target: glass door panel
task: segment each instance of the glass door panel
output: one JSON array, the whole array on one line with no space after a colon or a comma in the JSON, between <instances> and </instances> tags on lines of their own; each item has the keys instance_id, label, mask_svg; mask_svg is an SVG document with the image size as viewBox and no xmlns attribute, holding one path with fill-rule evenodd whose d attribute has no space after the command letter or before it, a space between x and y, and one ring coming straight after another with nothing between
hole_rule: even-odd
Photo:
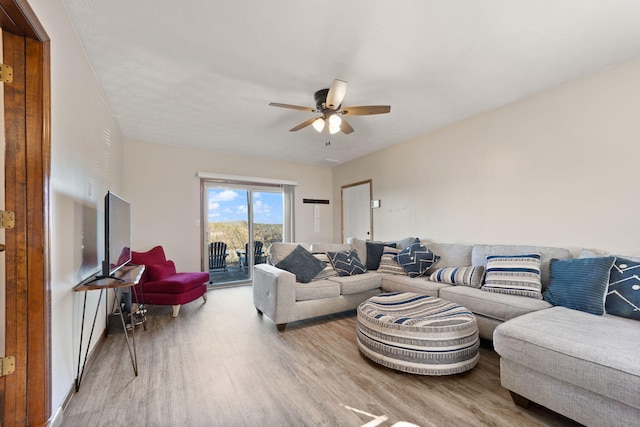
<instances>
[{"instance_id":1,"label":"glass door panel","mask_svg":"<svg viewBox=\"0 0 640 427\"><path fill-rule=\"evenodd\" d=\"M205 269L208 265L212 285L248 282L252 279L253 264L266 262L270 243L283 240L284 220L283 210L284 200L282 189L278 187L274 188L226 183L205 182L203 200L203 236Z\"/></svg>"}]
</instances>

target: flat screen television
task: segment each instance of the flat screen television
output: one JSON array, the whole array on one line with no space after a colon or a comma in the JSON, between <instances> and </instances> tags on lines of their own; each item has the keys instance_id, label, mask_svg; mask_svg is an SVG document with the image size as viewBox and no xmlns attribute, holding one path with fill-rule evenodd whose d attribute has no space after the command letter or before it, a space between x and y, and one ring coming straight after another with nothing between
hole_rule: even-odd
<instances>
[{"instance_id":1,"label":"flat screen television","mask_svg":"<svg viewBox=\"0 0 640 427\"><path fill-rule=\"evenodd\" d=\"M104 254L105 258L102 264L102 277L113 277L115 272L131 261L131 208L130 203L113 193L109 191L105 197L105 209L104 213L105 223L105 247Z\"/></svg>"}]
</instances>

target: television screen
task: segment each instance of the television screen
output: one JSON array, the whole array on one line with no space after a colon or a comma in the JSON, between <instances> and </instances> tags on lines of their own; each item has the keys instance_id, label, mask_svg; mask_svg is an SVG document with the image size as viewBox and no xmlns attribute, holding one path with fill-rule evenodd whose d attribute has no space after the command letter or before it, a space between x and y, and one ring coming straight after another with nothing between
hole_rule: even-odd
<instances>
[{"instance_id":1,"label":"television screen","mask_svg":"<svg viewBox=\"0 0 640 427\"><path fill-rule=\"evenodd\" d=\"M131 242L130 235L131 209L129 203L112 192L108 192L105 198L105 260L103 266L103 276L111 276L116 271L131 260Z\"/></svg>"}]
</instances>

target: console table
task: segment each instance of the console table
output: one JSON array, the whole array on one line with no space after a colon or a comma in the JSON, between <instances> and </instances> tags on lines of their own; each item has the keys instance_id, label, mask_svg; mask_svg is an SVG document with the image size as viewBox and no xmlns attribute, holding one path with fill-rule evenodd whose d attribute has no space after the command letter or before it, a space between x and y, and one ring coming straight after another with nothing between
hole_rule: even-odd
<instances>
[{"instance_id":1,"label":"console table","mask_svg":"<svg viewBox=\"0 0 640 427\"><path fill-rule=\"evenodd\" d=\"M131 341L130 341L123 312L117 302L117 289L131 288L135 296L135 290L133 288L139 281L145 268L144 264L139 266L126 266L115 272L114 277L106 278L88 278L73 289L74 292L85 292L83 305L82 322L81 326L76 383L76 393L79 389L85 368L102 297L104 291L110 289L114 289L114 303L118 308L119 315L122 323L125 338L135 375L138 375L137 359L134 330L133 313L132 316ZM81 368L81 359L86 308L87 292L93 290L100 290L100 295L98 301L86 350ZM107 321L107 334L108 332L108 318Z\"/></svg>"}]
</instances>

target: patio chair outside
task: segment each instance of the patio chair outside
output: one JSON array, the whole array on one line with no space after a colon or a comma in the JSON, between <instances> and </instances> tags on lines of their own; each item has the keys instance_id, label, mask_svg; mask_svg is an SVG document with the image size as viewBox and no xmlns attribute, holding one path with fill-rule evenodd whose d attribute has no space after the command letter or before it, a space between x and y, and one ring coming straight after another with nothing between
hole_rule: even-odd
<instances>
[{"instance_id":1,"label":"patio chair outside","mask_svg":"<svg viewBox=\"0 0 640 427\"><path fill-rule=\"evenodd\" d=\"M266 256L263 250L263 242L259 241L254 241L254 265L266 262ZM249 243L245 244L245 249L244 253L239 252L238 254L240 259L240 268L246 272L247 271L248 263L247 252L248 254L248 244Z\"/></svg>"},{"instance_id":2,"label":"patio chair outside","mask_svg":"<svg viewBox=\"0 0 640 427\"><path fill-rule=\"evenodd\" d=\"M223 242L213 242L209 244L209 270L217 270L221 269L227 272L227 267L226 258L228 255L227 248L227 244Z\"/></svg>"}]
</instances>

